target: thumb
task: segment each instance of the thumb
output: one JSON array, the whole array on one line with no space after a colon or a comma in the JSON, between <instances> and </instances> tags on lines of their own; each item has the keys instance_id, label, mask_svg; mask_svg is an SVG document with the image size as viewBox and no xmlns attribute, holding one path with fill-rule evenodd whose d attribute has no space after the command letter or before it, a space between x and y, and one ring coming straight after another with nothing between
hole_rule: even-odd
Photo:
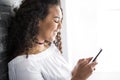
<instances>
[{"instance_id":1,"label":"thumb","mask_svg":"<svg viewBox=\"0 0 120 80\"><path fill-rule=\"evenodd\" d=\"M88 57L90 58L86 58L86 59L88 62L89 63L92 59L94 57Z\"/></svg>"}]
</instances>

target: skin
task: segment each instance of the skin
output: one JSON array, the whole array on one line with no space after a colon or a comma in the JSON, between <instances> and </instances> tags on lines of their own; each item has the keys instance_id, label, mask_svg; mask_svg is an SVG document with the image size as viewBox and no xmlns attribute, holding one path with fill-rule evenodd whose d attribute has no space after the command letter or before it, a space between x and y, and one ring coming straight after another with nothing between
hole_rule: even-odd
<instances>
[{"instance_id":1,"label":"skin","mask_svg":"<svg viewBox=\"0 0 120 80\"><path fill-rule=\"evenodd\" d=\"M40 42L44 42L46 40L51 42L51 41L55 40L55 38L58 32L60 31L62 23L62 14L61 10L59 6L53 5L55 6L50 6L49 11L49 13L47 17L43 20L39 22L39 27L40 31L39 29L40 32L38 37L39 41Z\"/></svg>"},{"instance_id":2,"label":"skin","mask_svg":"<svg viewBox=\"0 0 120 80\"><path fill-rule=\"evenodd\" d=\"M49 6L49 11L47 12L49 12L45 19L39 21L38 28L39 26L39 33L37 37L38 41L38 43L44 43L40 45L39 44L35 44L37 45L28 51L30 52L28 53L35 54L39 52L41 52L45 50L50 46L44 42L46 41L50 41L48 42L54 41L57 34L60 30L62 26L62 22L63 16L61 11L60 6L54 5L50 6L52 5Z\"/></svg>"},{"instance_id":3,"label":"skin","mask_svg":"<svg viewBox=\"0 0 120 80\"><path fill-rule=\"evenodd\" d=\"M45 19L40 21L38 25L39 25L39 32L40 30L38 37L37 37L39 41L39 42L44 43L45 40L50 41L56 40L55 39L55 38L57 34L61 28L62 22L62 18L63 18L61 10L59 6L53 5L54 6L50 6L49 10L49 14L48 15ZM85 80L91 75L94 70L97 63L98 62L94 62L90 63L90 62L92 58L91 56L90 58L82 59L80 59L74 68L72 72L72 80ZM48 48L49 47L47 47L44 45L38 45L39 52L40 51L42 51Z\"/></svg>"},{"instance_id":4,"label":"skin","mask_svg":"<svg viewBox=\"0 0 120 80\"><path fill-rule=\"evenodd\" d=\"M85 80L89 79L87 78L90 77L90 76L93 72L95 69L95 67L97 64L96 60L95 62L91 62L90 64L90 62L92 59L92 57L88 57L90 58L80 59L74 68L72 74L73 78L72 76L72 80Z\"/></svg>"}]
</instances>

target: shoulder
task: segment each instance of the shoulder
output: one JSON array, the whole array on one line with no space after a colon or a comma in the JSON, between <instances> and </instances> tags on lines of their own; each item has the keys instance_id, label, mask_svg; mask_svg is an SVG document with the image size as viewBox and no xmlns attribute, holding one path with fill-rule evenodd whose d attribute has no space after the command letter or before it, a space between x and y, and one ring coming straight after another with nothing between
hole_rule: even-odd
<instances>
[{"instance_id":1,"label":"shoulder","mask_svg":"<svg viewBox=\"0 0 120 80\"><path fill-rule=\"evenodd\" d=\"M25 54L24 56L19 56L15 58L11 61L8 63L8 67L9 77L11 80L43 80L41 73L41 68L39 67L42 67L37 65L39 64L37 64L35 59L29 58L31 57L26 58Z\"/></svg>"},{"instance_id":2,"label":"shoulder","mask_svg":"<svg viewBox=\"0 0 120 80\"><path fill-rule=\"evenodd\" d=\"M8 69L13 68L19 71L20 69L20 71L25 70L27 70L32 69L30 70L34 69L38 69L38 65L36 64L36 60L33 58L28 58L30 57L26 58L26 55L21 55L23 56L19 56L15 58L8 63L8 68L10 68Z\"/></svg>"}]
</instances>

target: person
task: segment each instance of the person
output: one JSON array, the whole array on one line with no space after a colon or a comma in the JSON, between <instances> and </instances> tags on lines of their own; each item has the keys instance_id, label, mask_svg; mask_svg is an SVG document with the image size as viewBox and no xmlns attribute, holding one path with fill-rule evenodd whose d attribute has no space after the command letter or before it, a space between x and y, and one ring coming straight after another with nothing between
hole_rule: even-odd
<instances>
[{"instance_id":1,"label":"person","mask_svg":"<svg viewBox=\"0 0 120 80\"><path fill-rule=\"evenodd\" d=\"M96 61L91 63L90 62L92 58L92 57L80 59L74 68L71 71L70 69L67 62L63 57L62 54L62 50L61 33L60 31L62 27L63 13L60 0L23 0L19 8L15 10L15 14L11 20L10 26L8 28L8 33L6 41L6 47L9 58L8 68L9 80L87 80L89 77L93 72L97 63Z\"/></svg>"}]
</instances>

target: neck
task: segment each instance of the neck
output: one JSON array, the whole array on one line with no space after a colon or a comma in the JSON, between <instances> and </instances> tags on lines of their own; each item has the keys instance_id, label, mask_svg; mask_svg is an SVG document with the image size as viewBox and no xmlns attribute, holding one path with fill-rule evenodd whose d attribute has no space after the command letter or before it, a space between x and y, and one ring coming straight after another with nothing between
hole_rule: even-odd
<instances>
[{"instance_id":1,"label":"neck","mask_svg":"<svg viewBox=\"0 0 120 80\"><path fill-rule=\"evenodd\" d=\"M50 46L50 42L45 41L43 42L36 42L36 47L33 47L30 51L29 53L34 54L36 54L45 50Z\"/></svg>"}]
</instances>

